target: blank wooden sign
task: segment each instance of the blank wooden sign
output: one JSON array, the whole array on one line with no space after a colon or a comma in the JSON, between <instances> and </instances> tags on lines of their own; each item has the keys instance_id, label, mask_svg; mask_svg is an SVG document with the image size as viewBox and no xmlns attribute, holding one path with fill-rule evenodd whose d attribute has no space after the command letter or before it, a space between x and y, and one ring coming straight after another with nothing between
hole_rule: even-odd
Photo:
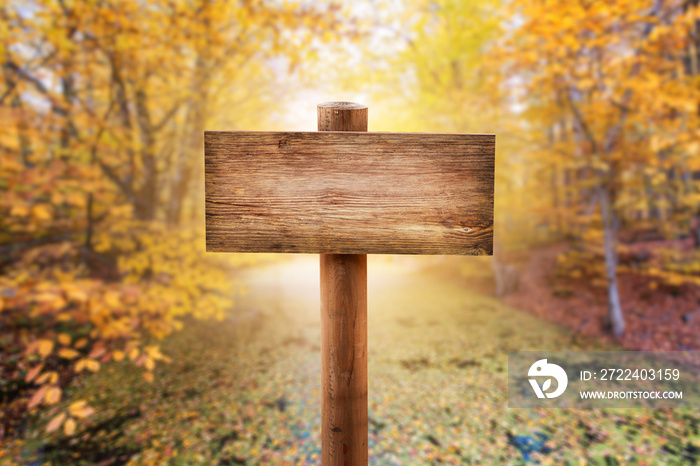
<instances>
[{"instance_id":1,"label":"blank wooden sign","mask_svg":"<svg viewBox=\"0 0 700 466\"><path fill-rule=\"evenodd\" d=\"M372 254L455 254L492 255L495 135L482 134L450 134L347 132L254 132L206 131L205 137L206 242L208 252L272 252Z\"/></svg>"}]
</instances>

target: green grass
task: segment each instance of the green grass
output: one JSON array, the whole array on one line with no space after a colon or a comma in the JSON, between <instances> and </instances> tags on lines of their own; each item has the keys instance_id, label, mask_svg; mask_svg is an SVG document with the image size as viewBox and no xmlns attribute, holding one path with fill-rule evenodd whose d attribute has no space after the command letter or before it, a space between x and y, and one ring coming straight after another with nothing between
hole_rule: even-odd
<instances>
[{"instance_id":1,"label":"green grass","mask_svg":"<svg viewBox=\"0 0 700 466\"><path fill-rule=\"evenodd\" d=\"M507 352L514 350L606 349L594 342L577 340L565 330L508 307L492 297L468 290L457 260L421 271L414 260L372 257L369 266L369 388L371 465L467 464L524 464L524 455L509 443L509 436L548 436L549 454L533 454L529 460L543 464L696 464L699 460L699 419L696 412L673 410L535 410L507 408ZM318 258L301 255L293 260L247 271L242 278L250 287L224 322L189 322L184 331L163 341L163 350L174 360L157 368L155 383L145 382L140 372L128 363L113 364L75 386L69 396L89 399L100 411L74 438L48 437L40 430L45 420L37 419L24 444L25 458L41 451L41 459L56 464L224 464L319 464L320 384Z\"/></svg>"}]
</instances>

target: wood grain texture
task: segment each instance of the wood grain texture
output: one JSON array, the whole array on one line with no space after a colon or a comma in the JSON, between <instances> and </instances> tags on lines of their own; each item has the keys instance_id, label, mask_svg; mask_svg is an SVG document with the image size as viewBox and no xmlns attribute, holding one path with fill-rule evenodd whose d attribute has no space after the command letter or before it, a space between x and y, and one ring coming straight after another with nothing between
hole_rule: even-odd
<instances>
[{"instance_id":1,"label":"wood grain texture","mask_svg":"<svg viewBox=\"0 0 700 466\"><path fill-rule=\"evenodd\" d=\"M205 170L207 250L218 252L379 253L388 254L463 254L488 255L492 254L494 162L495 135L337 132L226 132L207 131L205 135Z\"/></svg>"},{"instance_id":2,"label":"wood grain texture","mask_svg":"<svg viewBox=\"0 0 700 466\"><path fill-rule=\"evenodd\" d=\"M317 105L317 111L318 131L353 131L366 132L368 128L368 108L363 105L351 102L326 102Z\"/></svg>"},{"instance_id":3,"label":"wood grain texture","mask_svg":"<svg viewBox=\"0 0 700 466\"><path fill-rule=\"evenodd\" d=\"M321 254L320 264L321 286L321 311L322 397L322 462L323 466L367 465L368 457L367 353L367 256L363 254Z\"/></svg>"},{"instance_id":4,"label":"wood grain texture","mask_svg":"<svg viewBox=\"0 0 700 466\"><path fill-rule=\"evenodd\" d=\"M322 390L322 420L321 429L323 466L344 466L349 465L366 466L368 462L367 342L367 254L320 254ZM348 102L328 102L318 105L318 131L366 131L368 122L367 106Z\"/></svg>"}]
</instances>

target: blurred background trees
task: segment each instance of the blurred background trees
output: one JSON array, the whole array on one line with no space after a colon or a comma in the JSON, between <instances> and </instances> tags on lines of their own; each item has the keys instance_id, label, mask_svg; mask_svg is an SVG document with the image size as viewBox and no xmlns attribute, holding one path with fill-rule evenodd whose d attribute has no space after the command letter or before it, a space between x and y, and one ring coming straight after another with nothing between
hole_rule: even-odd
<instances>
[{"instance_id":1,"label":"blurred background trees","mask_svg":"<svg viewBox=\"0 0 700 466\"><path fill-rule=\"evenodd\" d=\"M349 30L336 9L261 2L175 1L170 2L60 1L50 2L4 2L0 8L3 82L0 91L0 188L0 312L3 416L0 420L0 438L13 432L25 411L59 402L63 389L77 373L97 371L102 363L127 357L145 370L144 376L150 380L155 362L164 359L152 341L183 327L183 316L222 318L236 291L230 268L249 259L205 257L201 226L203 189L201 153L204 127L223 124L230 128L244 128L256 115L249 107L262 101L275 80L271 60L283 58L290 68L305 60L317 44L312 43L318 36L327 41ZM75 430L75 421L91 411L83 401L79 409L57 413L48 430L64 427L68 435Z\"/></svg>"},{"instance_id":2,"label":"blurred background trees","mask_svg":"<svg viewBox=\"0 0 700 466\"><path fill-rule=\"evenodd\" d=\"M644 293L694 296L700 281L700 11L697 0L540 1L530 0L464 2L453 0L330 2L180 0L156 1L66 0L0 2L0 193L0 405L0 436L17 435L27 413L45 407L51 411L50 431L61 429L69 436L93 408L79 399L66 409L55 408L73 378L115 360L131 359L151 381L155 364L165 360L157 340L185 326L189 318L223 318L242 286L234 281L238 269L259 257L204 255L202 145L203 129L315 129L315 104L327 100L357 100L370 106L370 131L497 132L496 247L494 269L501 293L515 292L519 276L532 275L532 260L545 251L557 253L554 269L541 284L547 296L582 295L586 289L604 290L609 330L616 336L635 334L627 305ZM549 275L565 279L566 290L551 284ZM535 295L533 288L521 286L518 293ZM576 313L594 315L593 310L579 308ZM622 277L632 285L620 287Z\"/></svg>"},{"instance_id":3,"label":"blurred background trees","mask_svg":"<svg viewBox=\"0 0 700 466\"><path fill-rule=\"evenodd\" d=\"M530 153L522 155L527 159L529 187L526 193L553 235L567 238L575 248L576 254L570 254L568 267L603 276L607 282L610 325L613 333L619 337L625 330L624 314L617 283L620 253L624 250L619 240L621 230L651 229L666 239L696 238L700 173L698 169L699 88L697 61L698 20L697 6L687 2L640 1L588 2L533 2L513 2L510 16L519 23L503 43L501 50L507 76L519 76L511 86L520 93L521 115L520 134L529 138ZM663 279L673 278L661 270L653 270Z\"/></svg>"}]
</instances>

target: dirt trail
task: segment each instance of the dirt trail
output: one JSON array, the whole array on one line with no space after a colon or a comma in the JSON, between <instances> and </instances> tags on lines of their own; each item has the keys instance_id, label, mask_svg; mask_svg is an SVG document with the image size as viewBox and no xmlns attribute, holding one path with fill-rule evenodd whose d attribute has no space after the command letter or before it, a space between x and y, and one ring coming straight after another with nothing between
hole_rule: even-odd
<instances>
[{"instance_id":1,"label":"dirt trail","mask_svg":"<svg viewBox=\"0 0 700 466\"><path fill-rule=\"evenodd\" d=\"M507 351L535 349L571 349L577 346L565 330L506 306L490 296L467 290L454 260L442 264L434 259L370 257L368 267L368 346L369 362L370 446L373 464L404 464L408 461L431 461L437 459L459 462L480 458L516 458L520 453L508 447L508 438L497 425L515 423L512 429L517 432L522 430L507 409ZM274 364L280 370L290 370L290 360L296 360L297 377L308 381L295 395L296 404L304 407L298 412L313 412L313 421L306 424L308 438L314 446L307 450L307 459L318 453L316 446L320 412L320 365L319 268L317 256L295 256L292 260L249 271L243 279L249 288L249 293L238 301L238 313L248 320L239 322L241 338L265 354L280 345L290 351ZM466 431L482 432L476 436L464 435ZM488 432L487 446L483 443L484 432Z\"/></svg>"}]
</instances>

